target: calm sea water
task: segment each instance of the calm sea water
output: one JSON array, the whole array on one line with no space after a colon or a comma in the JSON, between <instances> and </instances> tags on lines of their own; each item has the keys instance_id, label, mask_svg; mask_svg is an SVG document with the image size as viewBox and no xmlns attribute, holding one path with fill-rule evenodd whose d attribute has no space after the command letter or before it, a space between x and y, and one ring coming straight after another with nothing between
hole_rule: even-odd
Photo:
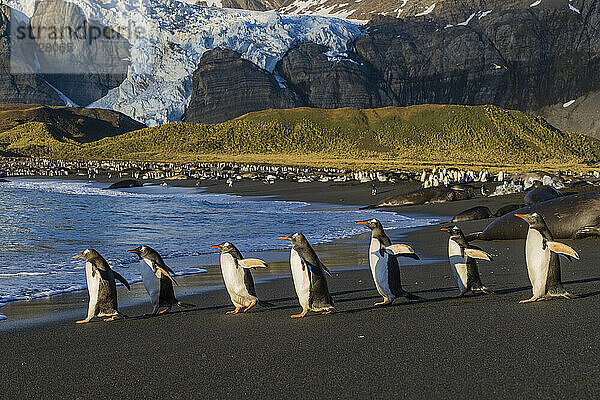
<instances>
[{"instance_id":1,"label":"calm sea water","mask_svg":"<svg viewBox=\"0 0 600 400\"><path fill-rule=\"evenodd\" d=\"M276 239L279 235L301 231L313 243L321 243L365 232L364 228L355 224L356 220L377 217L386 227L397 228L420 226L436 222L436 218L412 218L391 213L362 210L354 207L279 201L267 198L254 198L204 193L201 188L184 188L157 186L117 190L103 190L106 184L74 181L13 179L11 183L1 183L0 191L0 304L8 301L41 297L85 288L85 275L83 261L71 257L87 248L96 248L115 269L130 281L140 281L136 268L128 268L138 262L136 257L125 251L144 244L157 248L167 263L173 258L211 253L210 245L224 241L232 241L244 252L290 247L287 243ZM174 267L176 274L199 273L202 269L187 267Z\"/></svg>"}]
</instances>

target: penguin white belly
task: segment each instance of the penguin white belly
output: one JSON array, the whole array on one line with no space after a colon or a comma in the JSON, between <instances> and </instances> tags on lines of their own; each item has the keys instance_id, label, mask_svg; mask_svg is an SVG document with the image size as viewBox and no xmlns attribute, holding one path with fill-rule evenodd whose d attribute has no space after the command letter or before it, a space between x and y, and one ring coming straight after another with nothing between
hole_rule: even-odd
<instances>
[{"instance_id":1,"label":"penguin white belly","mask_svg":"<svg viewBox=\"0 0 600 400\"><path fill-rule=\"evenodd\" d=\"M234 259L232 255L225 253L221 255L220 261L222 274L226 288L230 296L232 303L237 307L245 307L250 305L253 300L257 298L249 293L244 280L245 270L241 267L236 267Z\"/></svg>"},{"instance_id":2,"label":"penguin white belly","mask_svg":"<svg viewBox=\"0 0 600 400\"><path fill-rule=\"evenodd\" d=\"M290 258L290 264L295 288L301 307L305 310L309 310L310 282L309 276L308 265L303 272L302 267L302 261L298 253L292 248Z\"/></svg>"},{"instance_id":3,"label":"penguin white belly","mask_svg":"<svg viewBox=\"0 0 600 400\"><path fill-rule=\"evenodd\" d=\"M95 316L97 303L98 303L98 298L100 282L100 274L96 271L92 277L93 268L91 262L86 262L86 280L89 296L88 317Z\"/></svg>"},{"instance_id":4,"label":"penguin white belly","mask_svg":"<svg viewBox=\"0 0 600 400\"><path fill-rule=\"evenodd\" d=\"M145 259L141 259L139 265L139 270L142 277L142 280L145 288L150 297L152 305L156 308L160 305L160 278L156 276L152 268L152 262ZM157 273L161 273L158 270Z\"/></svg>"},{"instance_id":5,"label":"penguin white belly","mask_svg":"<svg viewBox=\"0 0 600 400\"><path fill-rule=\"evenodd\" d=\"M550 258L550 250L547 246L543 250L543 237L536 229L529 229L526 241L526 261L528 273L533 289L533 297L543 297L546 293L546 287Z\"/></svg>"},{"instance_id":6,"label":"penguin white belly","mask_svg":"<svg viewBox=\"0 0 600 400\"><path fill-rule=\"evenodd\" d=\"M392 293L389 285L388 268L388 260L389 256L385 251L382 257L380 253L381 244L379 240L375 238L372 238L369 250L369 259L372 275L377 289L381 296L391 299L395 297Z\"/></svg>"},{"instance_id":7,"label":"penguin white belly","mask_svg":"<svg viewBox=\"0 0 600 400\"><path fill-rule=\"evenodd\" d=\"M449 260L461 294L467 291L467 259L464 255L463 257L461 248L454 240L450 239L449 241L448 248Z\"/></svg>"}]
</instances>

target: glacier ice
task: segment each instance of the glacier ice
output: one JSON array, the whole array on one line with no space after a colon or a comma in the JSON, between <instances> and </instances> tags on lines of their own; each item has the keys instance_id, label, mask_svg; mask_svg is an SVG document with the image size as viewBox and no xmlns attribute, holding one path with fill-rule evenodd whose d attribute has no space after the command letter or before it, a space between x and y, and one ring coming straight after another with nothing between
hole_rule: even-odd
<instances>
[{"instance_id":1,"label":"glacier ice","mask_svg":"<svg viewBox=\"0 0 600 400\"><path fill-rule=\"evenodd\" d=\"M360 33L359 26L349 21L335 18L303 15L285 16L273 11L264 12L199 6L176 0L69 0L81 8L86 17L116 29L132 43L131 63L125 80L105 96L88 106L117 110L150 126L180 120L191 97L192 85L192 75L205 51L220 47L236 51L262 68L272 72L277 62L289 48L300 42L311 41L341 53L347 51L349 43ZM9 6L31 17L37 0L5 0Z\"/></svg>"}]
</instances>

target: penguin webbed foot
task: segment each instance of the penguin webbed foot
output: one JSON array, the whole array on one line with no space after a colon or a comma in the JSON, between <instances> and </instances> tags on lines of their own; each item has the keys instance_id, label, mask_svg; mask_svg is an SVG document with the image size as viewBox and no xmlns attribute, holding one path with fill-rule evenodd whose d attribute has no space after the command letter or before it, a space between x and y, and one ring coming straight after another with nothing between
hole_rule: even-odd
<instances>
[{"instance_id":1,"label":"penguin webbed foot","mask_svg":"<svg viewBox=\"0 0 600 400\"><path fill-rule=\"evenodd\" d=\"M83 320L76 321L76 324L80 324L87 323L90 321L91 321L92 318L87 318Z\"/></svg>"},{"instance_id":2,"label":"penguin webbed foot","mask_svg":"<svg viewBox=\"0 0 600 400\"><path fill-rule=\"evenodd\" d=\"M243 311L245 313L255 306L257 303L258 302L254 301L248 305Z\"/></svg>"},{"instance_id":3,"label":"penguin webbed foot","mask_svg":"<svg viewBox=\"0 0 600 400\"><path fill-rule=\"evenodd\" d=\"M384 297L384 300L381 302L377 302L373 304L376 306L380 306L387 305L391 304L393 300Z\"/></svg>"},{"instance_id":4,"label":"penguin webbed foot","mask_svg":"<svg viewBox=\"0 0 600 400\"><path fill-rule=\"evenodd\" d=\"M226 315L234 315L238 313L240 312L238 311L240 311L242 307L237 307L233 310L228 311L227 310Z\"/></svg>"},{"instance_id":5,"label":"penguin webbed foot","mask_svg":"<svg viewBox=\"0 0 600 400\"><path fill-rule=\"evenodd\" d=\"M303 310L300 314L296 314L289 316L292 318L301 318L305 316L307 314L308 310Z\"/></svg>"},{"instance_id":6,"label":"penguin webbed foot","mask_svg":"<svg viewBox=\"0 0 600 400\"><path fill-rule=\"evenodd\" d=\"M541 301L545 301L553 299L550 297L536 297L534 296L529 299L519 301L520 304L534 302Z\"/></svg>"}]
</instances>

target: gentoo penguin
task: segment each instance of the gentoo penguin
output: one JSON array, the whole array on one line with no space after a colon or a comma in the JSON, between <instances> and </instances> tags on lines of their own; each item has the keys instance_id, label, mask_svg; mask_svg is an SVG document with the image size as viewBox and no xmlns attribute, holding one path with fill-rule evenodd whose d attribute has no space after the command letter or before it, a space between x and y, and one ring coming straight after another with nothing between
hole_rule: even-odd
<instances>
[{"instance_id":1,"label":"gentoo penguin","mask_svg":"<svg viewBox=\"0 0 600 400\"><path fill-rule=\"evenodd\" d=\"M272 306L272 304L262 301L257 297L253 278L250 269L255 268L266 268L267 264L261 260L252 258L244 259L238 249L232 243L225 242L211 247L221 250L220 261L221 269L226 288L235 307L235 310L229 311L225 314L237 314L244 306L245 308L242 312L246 312L257 304L266 307Z\"/></svg>"},{"instance_id":2,"label":"gentoo penguin","mask_svg":"<svg viewBox=\"0 0 600 400\"><path fill-rule=\"evenodd\" d=\"M532 284L533 294L531 298L520 302L523 303L549 299L555 297L573 298L574 296L567 292L564 288L561 281L560 261L558 255L559 253L579 260L577 252L567 245L554 241L551 233L547 226L543 217L536 212L529 214L513 214L526 221L529 226L526 240L525 251L527 268L529 277Z\"/></svg>"},{"instance_id":3,"label":"gentoo penguin","mask_svg":"<svg viewBox=\"0 0 600 400\"><path fill-rule=\"evenodd\" d=\"M292 315L292 318L304 317L310 310L327 314L331 313L334 309L334 302L329 292L325 273L330 274L329 271L319 259L315 252L305 237L302 233L295 233L290 236L282 236L278 239L291 241L292 247L290 257L290 265L295 288L301 306L303 310L300 314Z\"/></svg>"},{"instance_id":4,"label":"gentoo penguin","mask_svg":"<svg viewBox=\"0 0 600 400\"><path fill-rule=\"evenodd\" d=\"M392 244L390 239L385 233L381 223L376 219L369 219L371 220L359 221L356 223L367 226L371 231L371 243L369 249L369 261L372 274L377 289L384 301L375 303L375 305L384 305L391 304L395 298L402 296L412 300L420 298L402 289L399 266L397 256L409 257L418 260L419 258L410 246L403 244Z\"/></svg>"},{"instance_id":5,"label":"gentoo penguin","mask_svg":"<svg viewBox=\"0 0 600 400\"><path fill-rule=\"evenodd\" d=\"M178 284L172 276L175 274L171 268L166 265L158 252L148 246L140 246L133 250L127 252L136 254L139 258L139 268L144 286L150 297L153 307L151 315L160 314L170 311L173 305L177 305L181 307L194 307L194 304L183 303L177 300L174 293L173 283Z\"/></svg>"},{"instance_id":6,"label":"gentoo penguin","mask_svg":"<svg viewBox=\"0 0 600 400\"><path fill-rule=\"evenodd\" d=\"M87 249L82 253L74 256L73 258L84 258L86 261L86 272L87 286L89 295L88 316L83 320L77 321L77 323L86 323L96 316L100 317L109 316L105 321L112 321L118 316L123 316L118 310L117 292L116 289L115 278L120 281L130 290L128 282L119 274L116 271L112 270L104 258L95 249Z\"/></svg>"},{"instance_id":7,"label":"gentoo penguin","mask_svg":"<svg viewBox=\"0 0 600 400\"><path fill-rule=\"evenodd\" d=\"M470 291L474 292L479 291L489 294L495 293L482 284L478 270L476 259L492 260L491 256L477 247L469 244L462 231L457 225L451 228L442 227L441 230L446 231L450 234L448 245L448 250L449 260L453 270L460 292L460 297Z\"/></svg>"}]
</instances>

